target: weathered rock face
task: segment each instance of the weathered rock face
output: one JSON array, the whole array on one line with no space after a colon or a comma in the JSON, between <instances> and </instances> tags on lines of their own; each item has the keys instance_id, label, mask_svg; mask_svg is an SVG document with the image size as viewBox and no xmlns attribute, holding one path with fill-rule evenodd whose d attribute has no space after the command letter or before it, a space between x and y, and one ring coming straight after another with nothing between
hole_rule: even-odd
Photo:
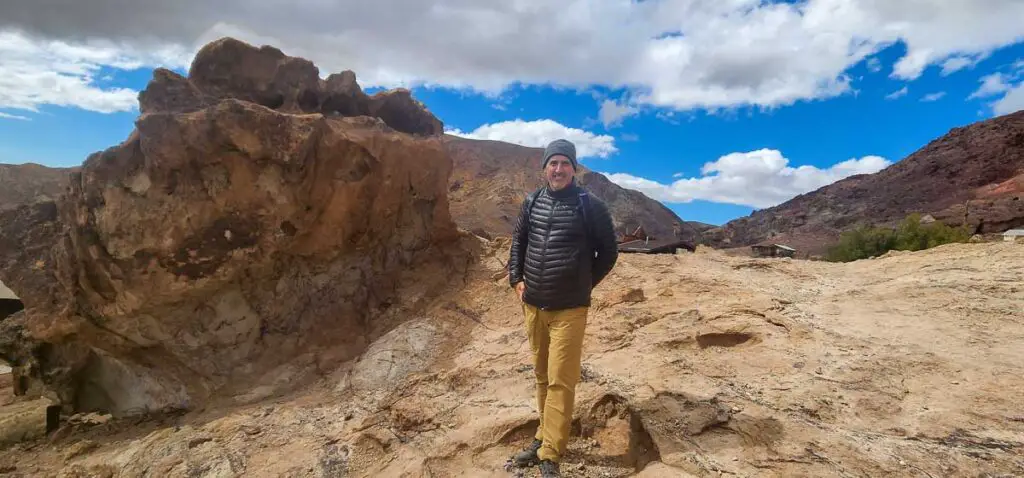
<instances>
[{"instance_id":1,"label":"weathered rock face","mask_svg":"<svg viewBox=\"0 0 1024 478\"><path fill-rule=\"evenodd\" d=\"M286 113L321 113L327 116L372 116L380 118L392 129L416 135L440 135L443 131L443 124L404 89L381 92L373 96L366 95L356 82L355 74L350 71L330 75L326 80L320 80L318 68L306 59L287 56L278 49L270 46L255 47L231 38L224 38L204 46L196 55L187 78L165 69L156 69L152 83L140 94L140 110L144 113L155 111L172 112L194 111L222 99L231 98L253 103Z\"/></svg>"},{"instance_id":2,"label":"weathered rock face","mask_svg":"<svg viewBox=\"0 0 1024 478\"><path fill-rule=\"evenodd\" d=\"M132 135L122 144L91 156L71 179L67 194L58 200L5 211L0 239L0 278L27 304L16 333L0 334L0 351L25 373L48 384L64 405L80 410L108 410L117 414L190 406L222 387L255 375L298 355L327 348L335 361L355 356L366 346L372 313L394 301L403 277L418 263L446 258L442 246L457 235L449 214L446 194L451 162L438 136L432 136L425 111L413 112L412 99L402 94L383 95L377 110L386 118L309 114L308 91L320 101L324 94L312 65L269 48L256 49L232 40L219 40L201 51L189 79L161 70L141 97L143 112ZM359 91L353 80L345 83L348 93ZM448 274L434 264L433 274Z\"/></svg>"},{"instance_id":3,"label":"weathered rock face","mask_svg":"<svg viewBox=\"0 0 1024 478\"><path fill-rule=\"evenodd\" d=\"M969 224L979 233L997 232L1024 225L1024 125L1024 110L953 130L897 163L875 174L850 177L779 205L730 222L722 228L706 231L705 238L716 247L746 246L767 240L784 242L810 252L820 251L836 240L842 231L861 224L893 225L912 213L928 214L951 225Z\"/></svg>"},{"instance_id":4,"label":"weathered rock face","mask_svg":"<svg viewBox=\"0 0 1024 478\"><path fill-rule=\"evenodd\" d=\"M472 231L482 231L492 234L507 234L511 232L523 200L528 194L543 184L540 160L543 150L496 141L476 140L447 135L444 142L454 162L454 170L449 183L452 214L459 226ZM577 178L581 186L600 199L608 206L619 235L630 233L641 225L648 234L656 238L679 237L696 243L700 238L700 231L691 223L684 221L662 204L637 191L621 188L599 173L594 172L581 165Z\"/></svg>"}]
</instances>

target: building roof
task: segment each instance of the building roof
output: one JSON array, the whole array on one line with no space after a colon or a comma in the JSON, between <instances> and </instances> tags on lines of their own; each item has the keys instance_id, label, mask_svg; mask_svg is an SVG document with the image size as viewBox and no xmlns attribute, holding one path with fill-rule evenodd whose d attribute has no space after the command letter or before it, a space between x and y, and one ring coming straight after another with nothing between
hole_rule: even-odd
<instances>
[{"instance_id":1,"label":"building roof","mask_svg":"<svg viewBox=\"0 0 1024 478\"><path fill-rule=\"evenodd\" d=\"M675 252L676 249L683 248L691 251L695 250L695 246L691 243L682 239L670 238L671 239L651 240L644 240L640 239L618 244L618 250L621 252L638 252L645 253L668 252Z\"/></svg>"},{"instance_id":2,"label":"building roof","mask_svg":"<svg viewBox=\"0 0 1024 478\"><path fill-rule=\"evenodd\" d=\"M18 300L18 297L8 288L0 281L0 299L9 299Z\"/></svg>"},{"instance_id":3,"label":"building roof","mask_svg":"<svg viewBox=\"0 0 1024 478\"><path fill-rule=\"evenodd\" d=\"M1003 233L1004 236L1024 236L1024 229L1010 229L1012 230L1008 230Z\"/></svg>"},{"instance_id":4,"label":"building roof","mask_svg":"<svg viewBox=\"0 0 1024 478\"><path fill-rule=\"evenodd\" d=\"M767 248L777 248L789 251L795 252L795 249L785 245L772 243L770 244L758 244L750 247Z\"/></svg>"}]
</instances>

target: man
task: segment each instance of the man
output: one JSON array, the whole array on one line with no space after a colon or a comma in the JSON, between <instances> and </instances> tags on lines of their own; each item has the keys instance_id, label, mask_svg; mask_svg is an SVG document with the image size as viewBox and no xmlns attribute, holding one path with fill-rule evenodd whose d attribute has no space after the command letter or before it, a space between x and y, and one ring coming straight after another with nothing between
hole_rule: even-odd
<instances>
[{"instance_id":1,"label":"man","mask_svg":"<svg viewBox=\"0 0 1024 478\"><path fill-rule=\"evenodd\" d=\"M573 413L576 386L580 378L582 348L592 289L610 272L617 259L617 247L612 219L605 205L588 194L576 184L577 163L575 145L560 138L550 143L543 154L542 167L547 184L524 201L514 230L508 266L510 283L522 302L527 333L533 356L536 381L536 397L540 421L533 443L512 458L513 465L521 467L539 464L543 478L559 476L559 464L567 446Z\"/></svg>"}]
</instances>

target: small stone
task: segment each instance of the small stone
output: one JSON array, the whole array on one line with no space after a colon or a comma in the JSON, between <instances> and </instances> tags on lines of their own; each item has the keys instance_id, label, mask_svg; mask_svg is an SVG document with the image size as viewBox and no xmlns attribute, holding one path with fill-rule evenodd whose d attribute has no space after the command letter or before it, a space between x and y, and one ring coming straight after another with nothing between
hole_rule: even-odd
<instances>
[{"instance_id":1,"label":"small stone","mask_svg":"<svg viewBox=\"0 0 1024 478\"><path fill-rule=\"evenodd\" d=\"M204 443L212 441L212 437L206 436L199 436L191 438L188 442L188 448L191 449L196 447Z\"/></svg>"},{"instance_id":2,"label":"small stone","mask_svg":"<svg viewBox=\"0 0 1024 478\"><path fill-rule=\"evenodd\" d=\"M645 295L642 289L632 289L622 295L621 301L628 303L637 303L642 302L646 300Z\"/></svg>"},{"instance_id":3,"label":"small stone","mask_svg":"<svg viewBox=\"0 0 1024 478\"><path fill-rule=\"evenodd\" d=\"M100 447L98 444L89 440L82 440L69 447L64 454L64 459L69 460L87 453Z\"/></svg>"},{"instance_id":4,"label":"small stone","mask_svg":"<svg viewBox=\"0 0 1024 478\"><path fill-rule=\"evenodd\" d=\"M250 425L240 425L240 430L250 436L260 434L262 430L258 427Z\"/></svg>"},{"instance_id":5,"label":"small stone","mask_svg":"<svg viewBox=\"0 0 1024 478\"><path fill-rule=\"evenodd\" d=\"M953 385L958 385L961 383L958 381L951 381L950 383Z\"/></svg>"}]
</instances>

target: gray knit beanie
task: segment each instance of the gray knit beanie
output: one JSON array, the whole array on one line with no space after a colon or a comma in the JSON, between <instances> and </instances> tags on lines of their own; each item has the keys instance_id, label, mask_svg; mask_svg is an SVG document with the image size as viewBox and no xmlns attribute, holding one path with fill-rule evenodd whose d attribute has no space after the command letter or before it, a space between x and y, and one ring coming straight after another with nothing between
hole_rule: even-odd
<instances>
[{"instance_id":1,"label":"gray knit beanie","mask_svg":"<svg viewBox=\"0 0 1024 478\"><path fill-rule=\"evenodd\" d=\"M556 155L563 155L569 158L575 171L577 167L576 149L573 143L564 139L558 139L551 142L545 149L542 162L542 169L546 168L547 163L551 156Z\"/></svg>"}]
</instances>

